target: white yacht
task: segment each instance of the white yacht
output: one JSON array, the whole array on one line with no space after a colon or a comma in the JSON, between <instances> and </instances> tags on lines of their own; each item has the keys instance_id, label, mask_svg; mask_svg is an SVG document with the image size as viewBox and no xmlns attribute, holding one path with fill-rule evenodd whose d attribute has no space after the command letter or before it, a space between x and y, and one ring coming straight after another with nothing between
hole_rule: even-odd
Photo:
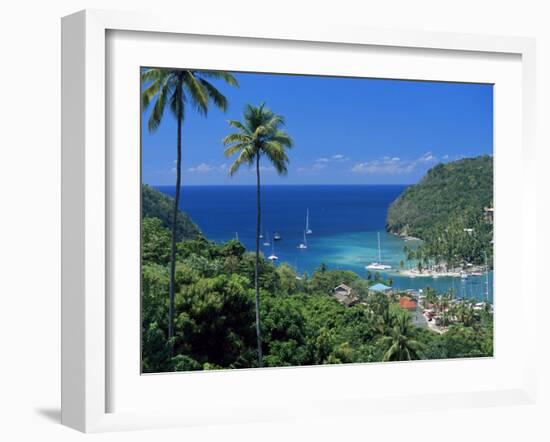
<instances>
[{"instance_id":1,"label":"white yacht","mask_svg":"<svg viewBox=\"0 0 550 442\"><path fill-rule=\"evenodd\" d=\"M274 249L274 244L272 244L272 251L271 255L266 258L273 262L277 260L278 260L278 258L275 254Z\"/></svg>"},{"instance_id":2,"label":"white yacht","mask_svg":"<svg viewBox=\"0 0 550 442\"><path fill-rule=\"evenodd\" d=\"M308 235L312 234L314 232L310 229L309 222L309 209L307 209L306 212L306 228L305 233Z\"/></svg>"},{"instance_id":3,"label":"white yacht","mask_svg":"<svg viewBox=\"0 0 550 442\"><path fill-rule=\"evenodd\" d=\"M301 249L307 249L308 246L307 245L306 231L304 231L303 242L298 245L298 248Z\"/></svg>"},{"instance_id":4,"label":"white yacht","mask_svg":"<svg viewBox=\"0 0 550 442\"><path fill-rule=\"evenodd\" d=\"M387 270L392 268L391 265L385 264L382 263L381 255L380 234L378 231L378 262L374 262L366 266L365 268L369 270Z\"/></svg>"}]
</instances>

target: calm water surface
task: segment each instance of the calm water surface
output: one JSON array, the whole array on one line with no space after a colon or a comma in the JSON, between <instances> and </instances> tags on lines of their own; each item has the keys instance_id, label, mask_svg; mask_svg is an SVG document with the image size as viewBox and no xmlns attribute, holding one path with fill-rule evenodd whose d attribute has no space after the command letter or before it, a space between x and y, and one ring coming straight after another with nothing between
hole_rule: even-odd
<instances>
[{"instance_id":1,"label":"calm water surface","mask_svg":"<svg viewBox=\"0 0 550 442\"><path fill-rule=\"evenodd\" d=\"M398 270L401 259L405 260L403 246L408 243L398 237L386 233L384 228L388 207L406 187L401 185L333 185L299 186L262 186L262 230L264 237L272 238L276 231L282 236L280 241L271 241L272 246L261 246L266 256L273 253L279 257L279 262L287 262L301 272L312 273L323 262L330 268L349 269L366 278L365 265L378 260L377 233L381 235L382 260ZM180 207L186 211L209 239L220 242L238 237L248 250L254 250L256 211L256 188L252 186L183 186ZM390 272L383 276L393 278L394 287L419 289L430 286L441 292L452 287L458 297L484 299L484 277L470 277L464 281L459 278L414 278L402 277ZM298 249L299 242L303 242L307 209L309 209L309 224L313 233L307 236L307 250ZM176 186L158 186L157 190L174 197ZM490 274L490 297L492 301L492 274Z\"/></svg>"}]
</instances>

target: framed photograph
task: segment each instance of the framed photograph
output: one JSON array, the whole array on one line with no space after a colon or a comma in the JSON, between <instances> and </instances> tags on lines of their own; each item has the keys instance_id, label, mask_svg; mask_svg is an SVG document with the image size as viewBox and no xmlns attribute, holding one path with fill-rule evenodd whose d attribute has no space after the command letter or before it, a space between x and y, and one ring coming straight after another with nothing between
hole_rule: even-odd
<instances>
[{"instance_id":1,"label":"framed photograph","mask_svg":"<svg viewBox=\"0 0 550 442\"><path fill-rule=\"evenodd\" d=\"M62 351L62 422L83 432L334 416L361 415L383 411L519 404L535 400L535 325L528 311L535 302L534 279L529 277L529 256L535 256L533 178L528 172L534 159L534 43L531 39L311 26L229 25L200 19L183 25L169 17L84 10L63 19Z\"/></svg>"}]
</instances>

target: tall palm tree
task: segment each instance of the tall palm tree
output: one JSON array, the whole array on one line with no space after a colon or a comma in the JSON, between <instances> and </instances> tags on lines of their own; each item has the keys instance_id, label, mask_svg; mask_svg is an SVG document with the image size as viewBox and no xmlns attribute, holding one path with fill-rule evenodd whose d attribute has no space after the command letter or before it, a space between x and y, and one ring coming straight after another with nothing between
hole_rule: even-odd
<instances>
[{"instance_id":1,"label":"tall palm tree","mask_svg":"<svg viewBox=\"0 0 550 442\"><path fill-rule=\"evenodd\" d=\"M287 150L293 146L293 142L289 135L281 129L284 124L284 118L280 115L275 114L262 103L258 106L246 105L243 116L243 121L229 120L229 125L237 130L223 138L223 143L226 148L224 153L228 157L238 154L229 171L230 177L235 174L241 166L255 167L257 187L257 206L255 250L255 274L254 278L255 292L256 325L258 364L262 367L262 341L260 323L259 269L259 250L261 221L260 178L260 161L263 156L272 164L279 175L286 175L288 161Z\"/></svg>"},{"instance_id":2,"label":"tall palm tree","mask_svg":"<svg viewBox=\"0 0 550 442\"><path fill-rule=\"evenodd\" d=\"M150 132L155 132L161 124L166 106L170 109L177 122L177 130L176 189L172 216L171 235L169 310L169 319L168 336L170 349L173 349L174 323L175 273L176 249L176 229L181 186L182 129L186 109L186 105L190 105L200 114L206 116L210 102L223 111L227 109L227 99L208 79L222 80L232 86L238 86L237 80L229 73L218 71L201 71L178 69L149 68L143 70L141 76L142 88L142 110L145 111L152 103L152 109L148 121L148 128Z\"/></svg>"},{"instance_id":3,"label":"tall palm tree","mask_svg":"<svg viewBox=\"0 0 550 442\"><path fill-rule=\"evenodd\" d=\"M402 312L394 317L394 324L391 332L391 336L387 336L383 338L383 343L389 347L383 356L382 361L400 361L420 359L420 352L422 349L422 344L414 339L414 331L412 322L408 312Z\"/></svg>"}]
</instances>

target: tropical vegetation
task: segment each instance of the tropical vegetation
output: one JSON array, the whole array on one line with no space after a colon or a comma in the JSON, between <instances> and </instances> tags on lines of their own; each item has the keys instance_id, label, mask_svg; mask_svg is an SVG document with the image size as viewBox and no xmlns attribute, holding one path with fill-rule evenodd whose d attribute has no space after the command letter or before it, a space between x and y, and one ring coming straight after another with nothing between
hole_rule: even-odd
<instances>
[{"instance_id":1,"label":"tropical vegetation","mask_svg":"<svg viewBox=\"0 0 550 442\"><path fill-rule=\"evenodd\" d=\"M169 339L169 300L166 295L170 284L170 250L171 232L158 217L145 216L142 222L143 245L142 264L142 366L144 372L152 372L308 365L492 356L492 314L489 309L476 310L473 302L453 300L451 294L440 295L428 290L429 305L438 312L447 312L446 332L442 334L414 325L412 321L415 314L399 307L400 292L390 296L368 290L377 281L388 282L375 273L370 279L362 278L352 271L331 269L322 264L312 275L298 273L286 263L275 265L260 254L256 263L256 252L247 252L242 244L235 240L219 244L211 242L201 235L194 239L185 239L177 243L175 284L174 337ZM342 305L331 295L333 288L342 283L349 285L361 301L349 307ZM262 360L258 361L256 307L259 306L262 353ZM256 303L255 276L258 280L260 303Z\"/></svg>"},{"instance_id":2,"label":"tropical vegetation","mask_svg":"<svg viewBox=\"0 0 550 442\"><path fill-rule=\"evenodd\" d=\"M145 112L150 106L152 107L148 119L148 128L150 132L156 131L162 122L166 107L170 110L177 123L176 138L176 193L173 205L171 225L171 247L170 258L169 315L168 335L170 343L174 335L175 270L176 260L176 245L178 238L177 230L181 184L182 140L182 130L185 114L189 106L206 117L211 102L224 112L227 107L227 98L208 80L215 79L222 80L233 87L238 85L237 81L231 74L220 71L200 71L180 69L145 68L141 73L142 91L141 97L142 107Z\"/></svg>"}]
</instances>

